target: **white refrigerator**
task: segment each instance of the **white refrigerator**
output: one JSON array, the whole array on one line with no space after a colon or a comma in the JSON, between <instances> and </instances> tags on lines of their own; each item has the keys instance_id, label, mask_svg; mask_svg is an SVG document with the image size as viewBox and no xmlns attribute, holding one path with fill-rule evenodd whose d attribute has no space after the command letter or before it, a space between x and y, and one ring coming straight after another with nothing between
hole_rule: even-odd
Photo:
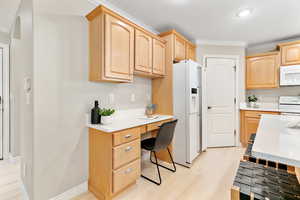
<instances>
[{"instance_id":1,"label":"white refrigerator","mask_svg":"<svg viewBox=\"0 0 300 200\"><path fill-rule=\"evenodd\" d=\"M199 64L191 60L187 60L173 65L173 107L174 115L178 120L178 122L175 131L173 147L174 157L175 162L185 166L190 167L194 159L200 154L201 150L201 82L201 68Z\"/></svg>"}]
</instances>

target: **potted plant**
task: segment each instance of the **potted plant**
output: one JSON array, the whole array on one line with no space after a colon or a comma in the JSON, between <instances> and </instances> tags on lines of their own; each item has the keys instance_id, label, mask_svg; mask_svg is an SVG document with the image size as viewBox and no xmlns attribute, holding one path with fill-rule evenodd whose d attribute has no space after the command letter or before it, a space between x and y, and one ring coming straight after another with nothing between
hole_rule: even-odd
<instances>
[{"instance_id":1,"label":"potted plant","mask_svg":"<svg viewBox=\"0 0 300 200\"><path fill-rule=\"evenodd\" d=\"M108 109L104 108L99 110L99 114L101 117L101 124L108 125L106 124L111 124L113 119L112 116L112 114L116 111L113 109Z\"/></svg>"},{"instance_id":2,"label":"potted plant","mask_svg":"<svg viewBox=\"0 0 300 200\"><path fill-rule=\"evenodd\" d=\"M255 107L256 105L256 103L258 99L255 95L251 95L253 96L248 96L248 100L250 107Z\"/></svg>"},{"instance_id":3,"label":"potted plant","mask_svg":"<svg viewBox=\"0 0 300 200\"><path fill-rule=\"evenodd\" d=\"M157 105L155 104L148 104L146 107L146 112L145 112L147 117L150 117L148 118L152 117L156 109Z\"/></svg>"}]
</instances>

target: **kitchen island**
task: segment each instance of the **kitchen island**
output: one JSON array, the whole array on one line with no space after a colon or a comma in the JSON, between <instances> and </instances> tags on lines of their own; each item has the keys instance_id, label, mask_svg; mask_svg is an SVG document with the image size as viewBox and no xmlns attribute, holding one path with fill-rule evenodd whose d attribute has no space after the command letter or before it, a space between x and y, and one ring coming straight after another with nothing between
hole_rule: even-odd
<instances>
[{"instance_id":1,"label":"kitchen island","mask_svg":"<svg viewBox=\"0 0 300 200\"><path fill-rule=\"evenodd\" d=\"M259 158L276 162L296 167L296 173L299 180L300 177L299 171L300 165L300 129L292 128L288 128L286 125L288 120L286 116L280 115L262 115L257 132L252 151L252 155Z\"/></svg>"}]
</instances>

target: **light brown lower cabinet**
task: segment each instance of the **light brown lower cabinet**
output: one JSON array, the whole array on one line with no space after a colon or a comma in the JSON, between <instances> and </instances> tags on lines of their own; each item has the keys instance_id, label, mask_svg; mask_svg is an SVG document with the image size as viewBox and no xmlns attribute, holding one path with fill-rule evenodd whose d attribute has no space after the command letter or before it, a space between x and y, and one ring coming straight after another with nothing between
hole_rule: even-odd
<instances>
[{"instance_id":1,"label":"light brown lower cabinet","mask_svg":"<svg viewBox=\"0 0 300 200\"><path fill-rule=\"evenodd\" d=\"M93 193L99 200L112 200L115 196L124 191L129 187L134 184L141 174L141 134L154 131L153 135L161 124L169 120L163 120L163 121L123 130L111 133L104 132L90 128L89 131L89 179L88 183L89 191ZM157 157L163 161L170 162L169 157L165 150L157 152ZM169 146L172 153L172 145Z\"/></svg>"},{"instance_id":2,"label":"light brown lower cabinet","mask_svg":"<svg viewBox=\"0 0 300 200\"><path fill-rule=\"evenodd\" d=\"M240 123L241 121L240 130L240 141L244 147L247 145L250 135L257 132L257 131L261 117L262 114L267 114L278 115L281 113L277 112L273 112L259 111L245 110L241 110L240 113Z\"/></svg>"}]
</instances>

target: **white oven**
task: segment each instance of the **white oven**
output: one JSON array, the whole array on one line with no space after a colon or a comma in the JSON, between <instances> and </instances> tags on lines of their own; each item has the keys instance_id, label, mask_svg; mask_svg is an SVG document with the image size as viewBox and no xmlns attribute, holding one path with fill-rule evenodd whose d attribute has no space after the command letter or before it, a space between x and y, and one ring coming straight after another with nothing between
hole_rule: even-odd
<instances>
[{"instance_id":1,"label":"white oven","mask_svg":"<svg viewBox=\"0 0 300 200\"><path fill-rule=\"evenodd\" d=\"M280 69L280 85L283 86L287 86L300 85L300 65L294 65L290 66L281 66Z\"/></svg>"},{"instance_id":2,"label":"white oven","mask_svg":"<svg viewBox=\"0 0 300 200\"><path fill-rule=\"evenodd\" d=\"M300 96L281 96L279 99L279 111L280 111L282 115L287 115L296 116L300 115Z\"/></svg>"}]
</instances>

